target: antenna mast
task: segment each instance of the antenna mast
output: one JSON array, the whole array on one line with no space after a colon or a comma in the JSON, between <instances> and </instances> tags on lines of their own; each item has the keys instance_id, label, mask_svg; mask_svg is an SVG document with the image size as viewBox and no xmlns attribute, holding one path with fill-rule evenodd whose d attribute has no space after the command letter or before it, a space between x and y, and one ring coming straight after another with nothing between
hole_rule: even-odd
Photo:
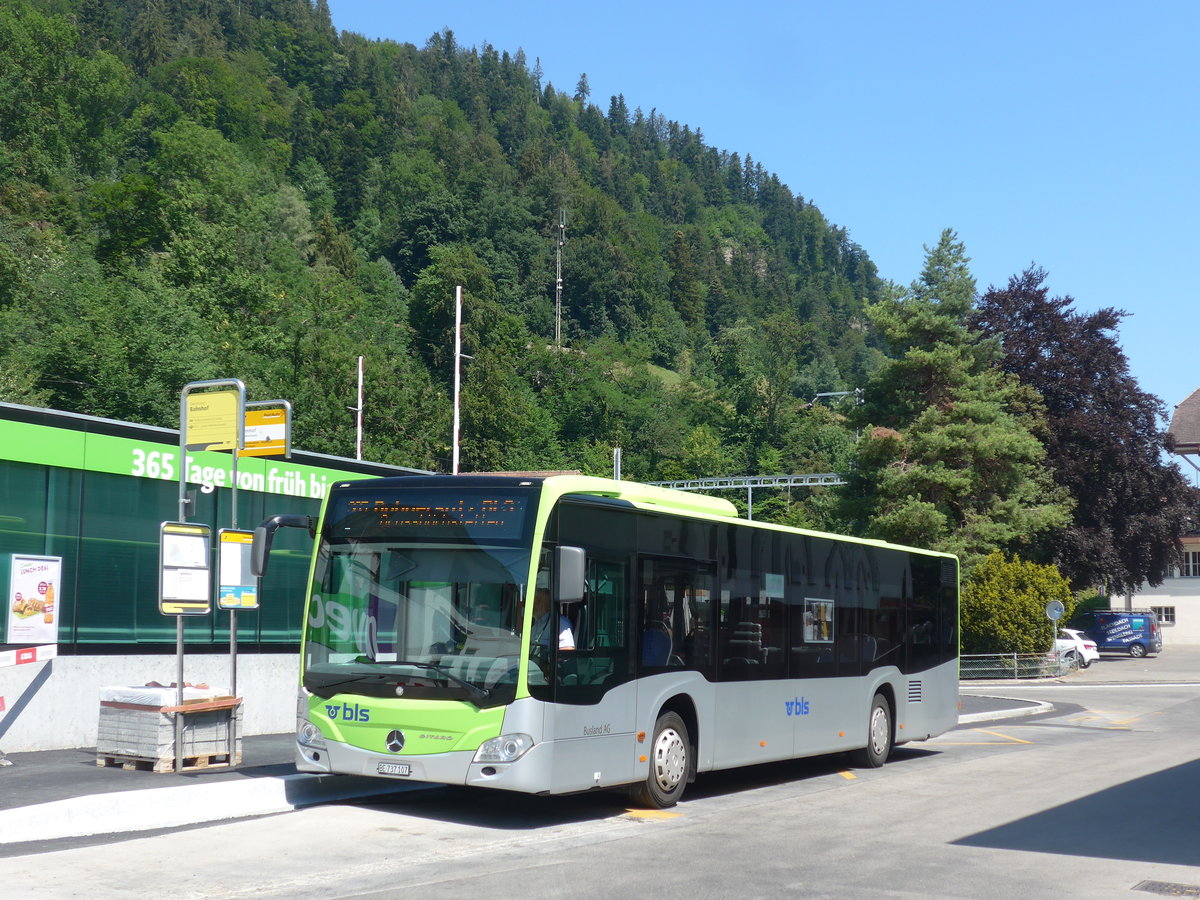
<instances>
[{"instance_id":1,"label":"antenna mast","mask_svg":"<svg viewBox=\"0 0 1200 900\"><path fill-rule=\"evenodd\" d=\"M363 449L364 368L364 357L360 355L357 359L357 405L354 409L356 413L356 459L361 461Z\"/></svg>"},{"instance_id":2,"label":"antenna mast","mask_svg":"<svg viewBox=\"0 0 1200 900\"><path fill-rule=\"evenodd\" d=\"M460 402L461 380L461 360L463 355L461 351L462 291L462 286L456 286L455 291L454 371L453 393L452 450L452 475L459 475L460 449Z\"/></svg>"},{"instance_id":3,"label":"antenna mast","mask_svg":"<svg viewBox=\"0 0 1200 900\"><path fill-rule=\"evenodd\" d=\"M558 223L559 234L557 248L556 291L555 322L555 348L561 347L562 288L563 284L562 275L562 249L565 242L565 233L566 217L565 208L560 208L559 225Z\"/></svg>"}]
</instances>

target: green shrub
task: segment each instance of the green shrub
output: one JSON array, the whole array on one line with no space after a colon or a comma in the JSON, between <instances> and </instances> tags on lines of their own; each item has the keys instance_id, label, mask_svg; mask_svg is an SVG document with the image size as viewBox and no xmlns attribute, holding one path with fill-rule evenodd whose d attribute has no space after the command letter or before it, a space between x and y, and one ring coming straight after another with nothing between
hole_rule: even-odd
<instances>
[{"instance_id":1,"label":"green shrub","mask_svg":"<svg viewBox=\"0 0 1200 900\"><path fill-rule=\"evenodd\" d=\"M1078 600L1072 617L1078 621L1083 614L1089 611L1099 609L1108 609L1111 605L1110 598L1104 594L1088 595Z\"/></svg>"},{"instance_id":2,"label":"green shrub","mask_svg":"<svg viewBox=\"0 0 1200 900\"><path fill-rule=\"evenodd\" d=\"M1002 652L1035 653L1045 652L1052 647L1054 628L1045 613L1047 602L1059 600L1065 608L1060 622L1067 622L1073 613L1074 599L1069 584L1056 567L1027 562L1015 556L1009 559L997 552L990 555L972 571L963 586L961 618L962 653L998 653Z\"/></svg>"}]
</instances>

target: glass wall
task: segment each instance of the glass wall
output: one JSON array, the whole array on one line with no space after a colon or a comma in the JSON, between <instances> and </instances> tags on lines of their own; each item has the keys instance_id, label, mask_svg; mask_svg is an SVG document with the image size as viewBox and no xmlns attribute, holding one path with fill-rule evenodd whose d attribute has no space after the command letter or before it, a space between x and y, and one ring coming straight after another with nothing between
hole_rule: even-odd
<instances>
[{"instance_id":1,"label":"glass wall","mask_svg":"<svg viewBox=\"0 0 1200 900\"><path fill-rule=\"evenodd\" d=\"M158 611L159 524L178 518L178 486L169 482L0 460L0 561L0 581L7 594L12 554L62 557L62 581L57 601L59 645L175 643L176 622ZM259 610L238 612L238 644L296 644L299 640L311 540L303 530L285 528L276 534L270 574L260 587ZM238 496L238 526L250 530L269 514L319 514L320 500L241 491ZM229 526L231 491L218 489L206 494L198 490L190 521L212 524L215 529ZM226 643L229 636L229 614L215 609L212 615L185 618L185 635L188 643Z\"/></svg>"},{"instance_id":2,"label":"glass wall","mask_svg":"<svg viewBox=\"0 0 1200 900\"><path fill-rule=\"evenodd\" d=\"M61 580L55 586L54 611L60 654L152 652L174 650L176 621L158 610L159 540L161 522L179 520L178 434L168 430L0 403L0 583L7 600L0 612L0 643L16 643L8 631L15 612L11 576L14 555L61 557ZM297 452L291 461L247 458L238 462L237 527L248 531L273 514L319 515L322 494L333 481L370 476L416 474L417 471ZM280 529L274 542L270 573L260 584L259 609L237 612L238 642L248 650L294 649L299 642L312 540L303 529ZM189 520L213 527L214 579L217 529L231 527L232 490L215 485L232 483L231 455L203 452L189 455ZM228 646L230 615L215 608L210 615L185 617L185 636L189 645Z\"/></svg>"}]
</instances>

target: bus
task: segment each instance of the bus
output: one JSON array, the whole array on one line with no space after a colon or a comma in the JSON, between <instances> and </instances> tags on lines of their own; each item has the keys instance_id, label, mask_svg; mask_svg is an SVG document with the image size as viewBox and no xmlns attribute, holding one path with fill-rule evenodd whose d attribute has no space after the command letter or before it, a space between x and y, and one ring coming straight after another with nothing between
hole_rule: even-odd
<instances>
[{"instance_id":1,"label":"bus","mask_svg":"<svg viewBox=\"0 0 1200 900\"><path fill-rule=\"evenodd\" d=\"M848 751L858 766L880 767L898 744L931 738L956 726L958 703L958 561L951 555L743 520L729 501L626 481L571 475L538 477L463 475L394 477L332 484L320 518L281 515L264 521L255 534L255 569L263 570L275 528L303 525L316 537L301 652L296 759L300 772L353 774L553 795L612 788L628 789L636 803L654 808L672 807L700 772Z\"/></svg>"}]
</instances>

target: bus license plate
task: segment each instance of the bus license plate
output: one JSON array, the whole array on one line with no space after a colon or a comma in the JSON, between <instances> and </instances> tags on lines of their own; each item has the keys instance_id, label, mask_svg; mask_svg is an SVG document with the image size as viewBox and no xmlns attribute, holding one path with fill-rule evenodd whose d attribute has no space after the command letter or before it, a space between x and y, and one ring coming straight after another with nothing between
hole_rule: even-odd
<instances>
[{"instance_id":1,"label":"bus license plate","mask_svg":"<svg viewBox=\"0 0 1200 900\"><path fill-rule=\"evenodd\" d=\"M377 774L385 775L408 776L411 774L411 766L407 764L391 763L381 762L377 764Z\"/></svg>"}]
</instances>

